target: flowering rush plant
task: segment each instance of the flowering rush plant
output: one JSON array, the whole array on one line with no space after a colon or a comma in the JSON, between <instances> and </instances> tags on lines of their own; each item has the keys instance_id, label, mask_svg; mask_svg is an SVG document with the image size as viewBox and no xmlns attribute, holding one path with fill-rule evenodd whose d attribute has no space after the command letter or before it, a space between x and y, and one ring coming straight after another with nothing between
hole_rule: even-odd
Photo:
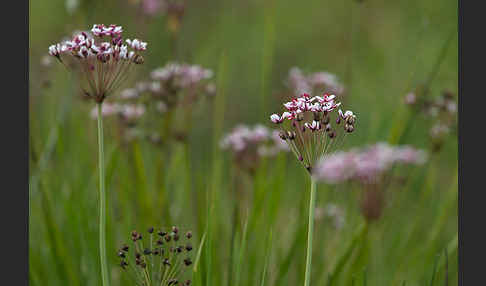
<instances>
[{"instance_id":1,"label":"flowering rush plant","mask_svg":"<svg viewBox=\"0 0 486 286\"><path fill-rule=\"evenodd\" d=\"M80 32L75 34L73 38L62 42L54 44L49 47L49 55L56 57L63 65L66 60L72 61L70 66L75 66L75 70L79 72L80 85L84 95L94 99L96 102L100 103L125 81L133 64L142 64L145 60L140 53L147 49L147 43L137 39L123 39L122 34L123 28L114 24L106 26L102 24L95 24L90 32Z\"/></svg>"},{"instance_id":2,"label":"flowering rush plant","mask_svg":"<svg viewBox=\"0 0 486 286\"><path fill-rule=\"evenodd\" d=\"M124 40L122 36L123 28L114 24L107 26L100 24L95 24L90 32L83 32L75 33L73 38L50 46L48 50L50 55L56 58L68 68L72 68L77 73L81 89L84 95L97 103L98 140L99 156L99 183L100 193L99 230L99 244L102 284L104 286L110 286L106 250L106 200L104 164L103 110L102 106L105 99L113 93L126 79L132 66L136 64L142 64L145 60L140 53L146 50L148 44L138 39L128 39ZM134 114L130 109L128 114Z\"/></svg>"},{"instance_id":3,"label":"flowering rush plant","mask_svg":"<svg viewBox=\"0 0 486 286\"><path fill-rule=\"evenodd\" d=\"M397 165L419 165L425 163L427 155L423 150L419 150L409 146L392 146L386 143L382 142L360 149L354 149L347 152L337 152L319 161L314 170L313 175L316 180L325 182L331 184L335 184L349 182L356 183L362 188L360 205L362 214L367 221L371 221L376 220L381 217L382 211L385 205L385 193L389 182L391 182L390 172L392 168Z\"/></svg>"},{"instance_id":4,"label":"flowering rush plant","mask_svg":"<svg viewBox=\"0 0 486 286\"><path fill-rule=\"evenodd\" d=\"M305 168L311 174L314 166L318 159L325 156L336 149L342 142L346 135L353 132L355 128L356 118L355 114L351 111L344 112L339 108L341 103L336 101L336 96L331 94L325 93L321 96L316 96L312 97L307 93L302 93L301 95L283 104L286 110L281 114L272 114L269 119L280 127L280 139L286 141L292 151ZM309 216L307 250L306 266L304 286L309 286L310 284L312 253L312 240L314 221L316 190L316 181L311 177L311 187L309 205Z\"/></svg>"},{"instance_id":5,"label":"flowering rush plant","mask_svg":"<svg viewBox=\"0 0 486 286\"><path fill-rule=\"evenodd\" d=\"M341 144L346 135L353 132L355 128L356 116L352 111L343 112L340 108L341 103L336 101L336 96L325 93L321 96L317 96L311 97L308 93L304 93L299 96L284 104L286 111L281 114L272 114L269 119L280 127L280 139L286 141L292 151L305 168L310 172L318 159L334 150Z\"/></svg>"}]
</instances>

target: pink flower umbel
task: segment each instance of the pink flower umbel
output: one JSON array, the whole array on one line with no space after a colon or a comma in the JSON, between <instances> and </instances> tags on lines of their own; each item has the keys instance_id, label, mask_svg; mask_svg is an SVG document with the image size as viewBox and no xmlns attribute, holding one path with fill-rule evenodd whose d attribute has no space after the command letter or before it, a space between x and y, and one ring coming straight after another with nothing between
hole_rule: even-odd
<instances>
[{"instance_id":1,"label":"pink flower umbel","mask_svg":"<svg viewBox=\"0 0 486 286\"><path fill-rule=\"evenodd\" d=\"M257 167L259 162L262 157L270 157L275 156L280 152L289 150L288 146L281 139L277 130L271 130L262 125L257 125L252 128L244 125L238 125L228 134L221 140L220 145L222 149L229 150L232 152L235 163L241 168L252 173Z\"/></svg>"},{"instance_id":2,"label":"pink flower umbel","mask_svg":"<svg viewBox=\"0 0 486 286\"><path fill-rule=\"evenodd\" d=\"M281 130L280 136L282 140L286 141L292 151L305 168L310 172L318 159L326 154L334 151L342 142L347 134L351 133L355 130L356 116L352 111L343 112L339 109L340 103L336 101L336 96L325 93L321 96L317 96L311 97L308 93L304 93L284 104L286 111L281 114L274 114L270 116L270 120L279 126Z\"/></svg>"},{"instance_id":3,"label":"pink flower umbel","mask_svg":"<svg viewBox=\"0 0 486 286\"><path fill-rule=\"evenodd\" d=\"M113 25L106 26L102 24L95 24L90 32L82 32L76 33L72 39L64 41L60 43L54 44L49 47L49 55L56 57L62 64L69 60L70 64L64 65L71 67L77 72L83 94L93 99L98 103L103 102L105 98L112 94L126 79L131 69L134 64L141 64L145 61L141 54L146 48L148 44L137 39L122 39L123 28L121 26Z\"/></svg>"},{"instance_id":4,"label":"pink flower umbel","mask_svg":"<svg viewBox=\"0 0 486 286\"><path fill-rule=\"evenodd\" d=\"M384 206L384 194L390 181L389 172L391 168L397 165L416 165L423 164L426 159L426 154L423 150L418 150L409 146L391 146L386 143L379 143L362 149L356 149L345 152L338 152L321 159L313 170L313 176L316 180L325 182L331 184L335 184L349 182L358 183L362 190L361 207L363 215L368 221L376 220L380 217Z\"/></svg>"}]
</instances>

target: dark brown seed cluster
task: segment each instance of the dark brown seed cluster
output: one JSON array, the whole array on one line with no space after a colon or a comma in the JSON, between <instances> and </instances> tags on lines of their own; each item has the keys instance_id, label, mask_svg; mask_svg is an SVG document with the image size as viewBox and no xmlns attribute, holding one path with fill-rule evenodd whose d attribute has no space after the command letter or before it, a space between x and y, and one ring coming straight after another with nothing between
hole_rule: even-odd
<instances>
[{"instance_id":1,"label":"dark brown seed cluster","mask_svg":"<svg viewBox=\"0 0 486 286\"><path fill-rule=\"evenodd\" d=\"M192 236L192 232L181 233L180 229L174 226L169 231L163 230L156 231L153 227L148 228L146 236L136 231L132 231L130 235L130 239L133 245L130 246L126 244L122 245L116 254L120 259L120 267L127 272L137 285L144 285L148 286L155 285L182 285L189 286L191 281L183 278L185 273L193 263L192 258L193 248L190 242ZM169 269L173 271L165 271Z\"/></svg>"}]
</instances>

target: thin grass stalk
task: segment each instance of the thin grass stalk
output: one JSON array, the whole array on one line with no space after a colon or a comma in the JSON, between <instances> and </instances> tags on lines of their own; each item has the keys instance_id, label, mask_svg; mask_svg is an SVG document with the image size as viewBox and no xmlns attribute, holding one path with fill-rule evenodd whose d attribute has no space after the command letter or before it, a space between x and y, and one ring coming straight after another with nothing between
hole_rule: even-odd
<instances>
[{"instance_id":1,"label":"thin grass stalk","mask_svg":"<svg viewBox=\"0 0 486 286\"><path fill-rule=\"evenodd\" d=\"M100 257L102 280L102 286L109 286L108 269L106 251L106 200L104 162L104 149L103 126L102 103L97 103L98 110L98 114L97 118L98 124L98 137L99 159L99 177L100 199L99 226L99 243Z\"/></svg>"},{"instance_id":2,"label":"thin grass stalk","mask_svg":"<svg viewBox=\"0 0 486 286\"><path fill-rule=\"evenodd\" d=\"M311 187L309 205L309 216L308 229L307 248L306 267L305 271L305 275L304 286L309 286L310 284L311 273L312 263L312 239L314 228L315 205L316 197L315 199L316 193L316 184L315 180L311 177Z\"/></svg>"}]
</instances>

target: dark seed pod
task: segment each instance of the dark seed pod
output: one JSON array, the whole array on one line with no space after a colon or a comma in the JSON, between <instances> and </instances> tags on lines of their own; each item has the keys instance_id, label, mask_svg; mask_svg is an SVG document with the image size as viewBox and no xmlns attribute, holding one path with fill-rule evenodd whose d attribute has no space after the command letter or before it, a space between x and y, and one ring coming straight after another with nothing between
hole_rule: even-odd
<instances>
[{"instance_id":1,"label":"dark seed pod","mask_svg":"<svg viewBox=\"0 0 486 286\"><path fill-rule=\"evenodd\" d=\"M159 248L158 250L157 248L153 250L152 253L152 254L156 256L160 254Z\"/></svg>"},{"instance_id":2,"label":"dark seed pod","mask_svg":"<svg viewBox=\"0 0 486 286\"><path fill-rule=\"evenodd\" d=\"M123 269L127 268L125 267L129 265L128 264L126 261L122 260L120 263L120 265Z\"/></svg>"},{"instance_id":3,"label":"dark seed pod","mask_svg":"<svg viewBox=\"0 0 486 286\"><path fill-rule=\"evenodd\" d=\"M185 248L187 251L190 251L194 248L189 244L187 244Z\"/></svg>"},{"instance_id":4,"label":"dark seed pod","mask_svg":"<svg viewBox=\"0 0 486 286\"><path fill-rule=\"evenodd\" d=\"M184 258L184 263L186 266L190 266L192 264L192 260L191 262L190 258L186 258L185 260Z\"/></svg>"},{"instance_id":5,"label":"dark seed pod","mask_svg":"<svg viewBox=\"0 0 486 286\"><path fill-rule=\"evenodd\" d=\"M189 239L192 237L192 232L190 231L189 230L186 234L186 238Z\"/></svg>"},{"instance_id":6,"label":"dark seed pod","mask_svg":"<svg viewBox=\"0 0 486 286\"><path fill-rule=\"evenodd\" d=\"M162 237L168 234L167 233L167 232L160 231L159 230L158 235Z\"/></svg>"},{"instance_id":7,"label":"dark seed pod","mask_svg":"<svg viewBox=\"0 0 486 286\"><path fill-rule=\"evenodd\" d=\"M329 138L331 138L331 139L335 137L335 135L336 135L334 131L330 131L328 134Z\"/></svg>"},{"instance_id":8,"label":"dark seed pod","mask_svg":"<svg viewBox=\"0 0 486 286\"><path fill-rule=\"evenodd\" d=\"M176 247L175 249L177 253L181 253L183 249L183 247L181 246Z\"/></svg>"}]
</instances>

